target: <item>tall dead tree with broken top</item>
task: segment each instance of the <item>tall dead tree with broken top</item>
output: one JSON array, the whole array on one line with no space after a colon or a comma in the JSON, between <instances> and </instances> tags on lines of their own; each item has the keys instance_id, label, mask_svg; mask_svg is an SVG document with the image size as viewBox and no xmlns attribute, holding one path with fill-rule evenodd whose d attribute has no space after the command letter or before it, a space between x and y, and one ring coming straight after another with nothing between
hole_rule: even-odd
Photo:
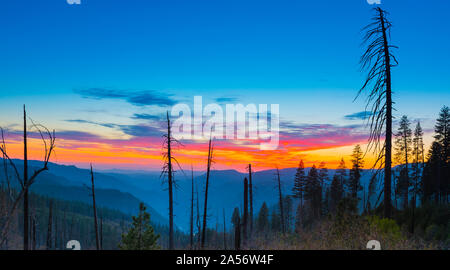
<instances>
[{"instance_id":1,"label":"tall dead tree with broken top","mask_svg":"<svg viewBox=\"0 0 450 270\"><path fill-rule=\"evenodd\" d=\"M99 232L98 229L97 211L96 206L95 192L94 181L94 176L92 164L90 164L91 183L91 188L93 203L94 222L95 233L96 243L96 249L99 250L100 250Z\"/></svg>"},{"instance_id":2,"label":"tall dead tree with broken top","mask_svg":"<svg viewBox=\"0 0 450 270\"><path fill-rule=\"evenodd\" d=\"M194 243L193 245L194 240L193 237L194 237L193 233L194 225L194 187L194 181L193 168L191 164L191 200L190 225L190 249L193 249Z\"/></svg>"},{"instance_id":3,"label":"tall dead tree with broken top","mask_svg":"<svg viewBox=\"0 0 450 270\"><path fill-rule=\"evenodd\" d=\"M170 250L174 249L174 238L173 205L173 191L176 186L174 179L174 172L173 161L181 168L177 160L173 155L173 149L175 145L182 145L179 141L172 137L171 126L168 110L166 114L167 118L167 134L162 135L164 139L163 144L164 154L163 152L164 163L160 177L167 175L168 190L169 200L169 248Z\"/></svg>"},{"instance_id":4,"label":"tall dead tree with broken top","mask_svg":"<svg viewBox=\"0 0 450 270\"><path fill-rule=\"evenodd\" d=\"M212 142L212 138L210 138L209 143L208 149L207 168L205 190L204 208L203 219L202 233L201 240L201 248L204 249L205 245L206 236L207 216L207 212L208 192L209 185L210 171L211 165L213 161L212 162L213 151Z\"/></svg>"},{"instance_id":5,"label":"tall dead tree with broken top","mask_svg":"<svg viewBox=\"0 0 450 270\"><path fill-rule=\"evenodd\" d=\"M392 145L392 111L393 107L391 83L391 68L399 64L394 56L390 50L397 47L390 44L390 32L392 25L387 18L388 13L378 7L373 9L375 14L372 20L373 21L362 30L366 32L363 40L363 44L367 44L367 48L360 60L361 66L361 70L368 72L365 82L359 91L358 96L363 92L369 88L366 106L366 110L370 109L371 113L369 117L370 133L368 150L372 149L377 156L374 166L380 169L384 167L384 216L387 218L391 217L391 187ZM384 135L384 143L381 142Z\"/></svg>"},{"instance_id":6,"label":"tall dead tree with broken top","mask_svg":"<svg viewBox=\"0 0 450 270\"><path fill-rule=\"evenodd\" d=\"M173 179L173 167L172 160L173 162L172 151L172 142L173 140L171 132L171 128L170 119L167 111L167 134L163 135L164 139L164 143L163 147L168 151L163 154L165 161L161 175L165 173L167 174L168 187L169 197L169 248L171 251L174 247L174 240L173 217L173 184L174 186Z\"/></svg>"},{"instance_id":7,"label":"tall dead tree with broken top","mask_svg":"<svg viewBox=\"0 0 450 270\"><path fill-rule=\"evenodd\" d=\"M245 176L244 181L244 192L243 205L244 209L243 210L243 220L242 224L243 228L243 241L244 247L246 246L247 242L247 238L248 220L248 180Z\"/></svg>"},{"instance_id":8,"label":"tall dead tree with broken top","mask_svg":"<svg viewBox=\"0 0 450 270\"><path fill-rule=\"evenodd\" d=\"M250 209L249 216L250 224L249 222L250 228L250 236L252 235L253 231L253 193L252 175L252 171L251 164L248 165L249 175L249 205Z\"/></svg>"},{"instance_id":9,"label":"tall dead tree with broken top","mask_svg":"<svg viewBox=\"0 0 450 270\"><path fill-rule=\"evenodd\" d=\"M197 235L197 249L201 248L200 247L201 241L201 227L200 214L199 197L198 186L196 189L196 217Z\"/></svg>"},{"instance_id":10,"label":"tall dead tree with broken top","mask_svg":"<svg viewBox=\"0 0 450 270\"><path fill-rule=\"evenodd\" d=\"M44 147L44 157L42 167L36 170L29 177L28 172L28 138L27 115L25 105L23 107L23 126L24 161L23 175L20 174L15 164L9 156L6 150L6 144L2 133L2 139L3 143L0 147L0 151L3 155L4 159L7 160L8 165L11 166L19 183L20 191L16 196L11 196L12 204L6 215L5 220L0 229L1 230L0 241L0 245L1 247L7 238L12 217L17 209L19 203L23 200L23 249L28 251L30 247L29 240L30 233L29 224L30 220L28 194L30 186L34 183L38 175L44 171L48 170L48 164L55 147L55 132L49 130L43 125L34 123L33 120L29 119L32 123L31 128L35 130L35 134L41 139Z\"/></svg>"},{"instance_id":11,"label":"tall dead tree with broken top","mask_svg":"<svg viewBox=\"0 0 450 270\"><path fill-rule=\"evenodd\" d=\"M280 216L281 225L282 233L285 234L285 221L284 214L283 199L282 195L281 184L280 173L278 167L276 169L277 180L279 197Z\"/></svg>"},{"instance_id":12,"label":"tall dead tree with broken top","mask_svg":"<svg viewBox=\"0 0 450 270\"><path fill-rule=\"evenodd\" d=\"M23 231L24 229L23 236L23 244L24 250L28 250L29 248L29 212L28 188L27 187L24 191L23 198ZM23 111L23 136L24 154L24 158L23 163L24 161L23 181L23 185L26 186L28 181L28 171L27 136L27 126L26 111L25 106L24 104Z\"/></svg>"}]
</instances>

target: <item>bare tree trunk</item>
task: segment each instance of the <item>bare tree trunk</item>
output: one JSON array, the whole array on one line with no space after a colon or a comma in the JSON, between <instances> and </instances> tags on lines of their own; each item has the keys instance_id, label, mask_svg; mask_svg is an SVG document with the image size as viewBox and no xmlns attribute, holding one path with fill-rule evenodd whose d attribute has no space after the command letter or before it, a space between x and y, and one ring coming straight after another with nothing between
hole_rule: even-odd
<instances>
[{"instance_id":1,"label":"bare tree trunk","mask_svg":"<svg viewBox=\"0 0 450 270\"><path fill-rule=\"evenodd\" d=\"M246 178L244 178L244 197L243 222L242 227L243 225L243 242L244 248L247 244L247 237L248 219L248 179Z\"/></svg>"},{"instance_id":2,"label":"bare tree trunk","mask_svg":"<svg viewBox=\"0 0 450 270\"><path fill-rule=\"evenodd\" d=\"M250 212L250 236L252 236L253 230L253 223L254 219L253 214L253 192L252 177L252 173L251 164L249 164L249 188Z\"/></svg>"},{"instance_id":3,"label":"bare tree trunk","mask_svg":"<svg viewBox=\"0 0 450 270\"><path fill-rule=\"evenodd\" d=\"M44 171L48 170L48 163L55 146L55 131L51 132L45 127L41 125L35 125L33 122L33 127L36 128L44 144L45 150L45 154L43 162L43 167L37 170L36 169L30 178L28 175L27 140L27 126L25 104L23 108L24 118L24 161L23 176L21 176L15 164L6 151L6 147L2 129L1 129L2 144L0 144L0 150L4 158L8 161L14 172L20 184L21 189L16 198L12 198L13 194L9 194L13 202L4 222L1 226L0 247L5 242L8 236L9 227L11 223L11 219L23 198L23 221L24 225L23 232L23 249L26 250L30 249L29 242L29 236L30 232L29 227L29 203L28 194L29 188L34 182L39 174ZM48 141L44 138L45 134L48 136Z\"/></svg>"},{"instance_id":4,"label":"bare tree trunk","mask_svg":"<svg viewBox=\"0 0 450 270\"><path fill-rule=\"evenodd\" d=\"M194 223L193 225L194 211L194 180L193 171L193 167L191 166L191 204L190 223L190 249L193 249L194 243L193 235L193 231Z\"/></svg>"},{"instance_id":5,"label":"bare tree trunk","mask_svg":"<svg viewBox=\"0 0 450 270\"><path fill-rule=\"evenodd\" d=\"M98 227L97 214L96 203L95 194L94 179L94 175L93 171L92 164L90 165L91 179L91 186L93 202L94 223L96 242L96 249L99 250L100 250L99 236Z\"/></svg>"},{"instance_id":6,"label":"bare tree trunk","mask_svg":"<svg viewBox=\"0 0 450 270\"><path fill-rule=\"evenodd\" d=\"M391 179L392 163L391 158L392 142L392 102L391 79L391 73L390 54L388 41L386 31L384 16L383 11L379 9L380 18L383 36L384 52L385 59L386 77L386 123L385 146L385 158L384 181L384 215L387 219L391 217Z\"/></svg>"},{"instance_id":7,"label":"bare tree trunk","mask_svg":"<svg viewBox=\"0 0 450 270\"><path fill-rule=\"evenodd\" d=\"M27 184L28 180L28 170L27 147L27 128L26 113L25 104L23 107L24 133L23 131L24 137L24 162L23 185L24 190L23 199L23 223L24 221L23 228L23 249L28 251L29 247L29 215L28 188Z\"/></svg>"},{"instance_id":8,"label":"bare tree trunk","mask_svg":"<svg viewBox=\"0 0 450 270\"><path fill-rule=\"evenodd\" d=\"M170 121L169 116L167 111L167 127L168 131L167 142L167 152L168 162L167 166L168 176L168 181L169 203L169 250L175 249L174 248L174 238L173 217L173 170L172 165L171 144L172 142Z\"/></svg>"},{"instance_id":9,"label":"bare tree trunk","mask_svg":"<svg viewBox=\"0 0 450 270\"><path fill-rule=\"evenodd\" d=\"M201 242L201 248L204 249L205 245L206 230L207 222L207 207L208 193L210 170L212 159L212 140L210 137L209 144L208 152L207 171L205 189L205 196L204 207L203 224Z\"/></svg>"},{"instance_id":10,"label":"bare tree trunk","mask_svg":"<svg viewBox=\"0 0 450 270\"><path fill-rule=\"evenodd\" d=\"M51 250L52 248L52 221L53 217L52 216L53 206L53 202L54 201L50 200L49 204L49 208L48 225L47 238L46 245L47 250Z\"/></svg>"},{"instance_id":11,"label":"bare tree trunk","mask_svg":"<svg viewBox=\"0 0 450 270\"><path fill-rule=\"evenodd\" d=\"M201 248L200 247L201 239L201 229L200 216L199 199L198 187L197 186L196 195L196 207L197 213L196 217L197 233L197 249Z\"/></svg>"},{"instance_id":12,"label":"bare tree trunk","mask_svg":"<svg viewBox=\"0 0 450 270\"><path fill-rule=\"evenodd\" d=\"M281 182L279 170L277 167L277 175L278 187L279 199L280 211L281 225L282 229L282 233L285 234L285 226L284 221L285 223L284 214L283 199L282 195L281 186Z\"/></svg>"}]
</instances>

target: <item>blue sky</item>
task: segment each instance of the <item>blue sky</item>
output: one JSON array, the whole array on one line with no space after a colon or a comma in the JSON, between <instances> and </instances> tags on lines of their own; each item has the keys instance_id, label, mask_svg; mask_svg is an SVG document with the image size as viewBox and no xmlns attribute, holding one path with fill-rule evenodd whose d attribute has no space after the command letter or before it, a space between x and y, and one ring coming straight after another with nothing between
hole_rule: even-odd
<instances>
[{"instance_id":1,"label":"blue sky","mask_svg":"<svg viewBox=\"0 0 450 270\"><path fill-rule=\"evenodd\" d=\"M62 129L74 124L64 120L76 118L122 124L128 122L134 113L153 113L159 109L151 106L134 106L120 100L87 100L77 93L82 90L95 88L131 92L151 90L177 101L192 101L194 95L202 95L207 102L223 97L232 97L243 103L279 103L281 118L299 123L349 125L356 121L344 117L364 110L364 99L352 102L365 77L359 71L358 61L362 51L360 29L368 23L372 14L371 7L365 0L338 1L324 0L317 1L279 0L275 1L221 0L155 0L149 1L127 0L81 0L81 5L68 5L65 0L22 1L16 0L3 0L0 12L0 92L0 124L5 125L17 122L20 116L20 105L26 103L32 110L34 116ZM393 22L392 42L401 48L395 52L400 64L393 72L393 87L398 117L405 113L413 119L423 119L425 127L431 128L440 108L450 100L450 25L448 17L450 1L382 0L382 7L387 9ZM93 128L79 125L84 129Z\"/></svg>"}]
</instances>

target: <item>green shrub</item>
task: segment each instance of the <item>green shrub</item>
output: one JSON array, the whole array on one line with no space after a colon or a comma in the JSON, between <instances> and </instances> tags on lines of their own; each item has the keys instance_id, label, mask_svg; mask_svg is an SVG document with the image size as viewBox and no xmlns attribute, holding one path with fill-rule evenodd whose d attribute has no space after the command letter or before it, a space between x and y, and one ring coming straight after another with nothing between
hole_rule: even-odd
<instances>
[{"instance_id":1,"label":"green shrub","mask_svg":"<svg viewBox=\"0 0 450 270\"><path fill-rule=\"evenodd\" d=\"M385 218L381 218L377 216L370 216L368 217L367 218L369 223L371 227L384 236L384 237L392 239L393 241L397 241L403 239L404 239L400 227L395 221L396 220Z\"/></svg>"}]
</instances>

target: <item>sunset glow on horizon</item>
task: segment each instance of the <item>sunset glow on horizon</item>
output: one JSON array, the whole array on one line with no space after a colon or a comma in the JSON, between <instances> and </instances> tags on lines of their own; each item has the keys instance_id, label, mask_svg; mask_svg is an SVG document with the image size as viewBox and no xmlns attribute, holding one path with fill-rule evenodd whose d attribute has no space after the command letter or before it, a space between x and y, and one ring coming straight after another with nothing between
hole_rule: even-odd
<instances>
[{"instance_id":1,"label":"sunset glow on horizon","mask_svg":"<svg viewBox=\"0 0 450 270\"><path fill-rule=\"evenodd\" d=\"M325 137L320 136L320 131L311 138L304 138L296 137L295 134L285 135L280 139L279 149L263 151L247 140L225 140L213 140L214 152L214 160L213 169L219 170L232 169L242 172L246 170L247 165L251 163L255 171L278 168L288 168L297 167L301 159L307 168L325 162L328 168L335 169L339 164L341 157L346 161L346 165L350 166L351 156L354 145L360 144L364 152L368 143L365 135L359 134L355 135L349 134L331 137L324 129ZM117 169L159 171L162 167L163 140L162 136L132 138L128 139L105 139L100 136L76 134L62 131L60 135L56 131L56 150L50 162L67 165L75 165L82 168L88 168L91 162L97 169ZM208 141L184 142L173 150L173 155L178 161L183 170L189 169L192 165L196 171L204 171L206 167L206 160L208 148ZM15 132L5 132L6 145L10 158L23 159L23 136L17 131ZM28 159L39 160L43 157L43 142L32 131L28 140ZM374 161L373 154L369 151L365 158L365 168L371 168Z\"/></svg>"}]
</instances>

